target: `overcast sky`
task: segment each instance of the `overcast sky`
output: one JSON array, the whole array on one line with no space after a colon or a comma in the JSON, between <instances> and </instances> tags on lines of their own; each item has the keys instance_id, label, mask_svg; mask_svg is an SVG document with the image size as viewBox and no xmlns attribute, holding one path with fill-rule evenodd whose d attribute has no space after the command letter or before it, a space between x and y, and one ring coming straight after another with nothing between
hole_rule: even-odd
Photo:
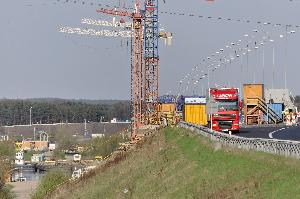
<instances>
[{"instance_id":1,"label":"overcast sky","mask_svg":"<svg viewBox=\"0 0 300 199\"><path fill-rule=\"evenodd\" d=\"M105 29L105 27L88 26L81 24L81 19L85 17L96 19L104 19L109 20L113 18L96 13L96 4L109 5L119 5L119 0L105 0L101 1L83 0L87 3L82 5L81 1L65 3L61 0L2 0L0 10L1 31L0 36L0 65L1 69L0 88L0 98L28 98L45 97L99 99L130 99L130 57L129 48L126 44L127 40L118 38L97 38L89 36L73 35L58 32L58 28L62 26L81 27L88 27L96 29ZM205 58L220 49L226 49L226 46L241 39L240 46L244 45L251 40L260 41L263 35L267 34L274 42L267 42L264 47L265 57L265 79L266 87L271 87L273 66L272 65L272 48L275 47L275 88L284 88L284 67L287 63L287 85L294 94L300 94L300 86L298 86L299 60L300 29L292 26L289 31L295 30L296 34L288 34L288 43L278 35L285 35L285 28L258 24L256 21L286 24L299 25L300 12L299 14L300 1L278 0L216 0L212 3L204 0L165 0L160 2L160 11L173 12L178 14L160 14L160 22L165 29L173 33L173 46L165 46L162 39L160 45L160 95L170 91L177 94L180 80ZM262 82L263 50L259 49L249 53L248 69L246 66L246 55L242 56L244 61L239 58L225 68L221 68L212 73L211 84L224 84L240 88L240 83ZM189 89L188 93L194 92L200 94L202 87L207 87L207 83L204 79L201 84ZM207 65L201 63L199 71L207 69ZM131 6L132 1L125 0L127 6ZM226 53L229 57L234 55L230 50ZM185 16L179 16L178 13L185 13ZM287 48L287 60L284 54ZM258 29L258 34L252 31ZM187 16L191 13L195 16ZM250 37L244 37L246 33ZM95 5L90 5L91 1Z\"/></svg>"}]
</instances>

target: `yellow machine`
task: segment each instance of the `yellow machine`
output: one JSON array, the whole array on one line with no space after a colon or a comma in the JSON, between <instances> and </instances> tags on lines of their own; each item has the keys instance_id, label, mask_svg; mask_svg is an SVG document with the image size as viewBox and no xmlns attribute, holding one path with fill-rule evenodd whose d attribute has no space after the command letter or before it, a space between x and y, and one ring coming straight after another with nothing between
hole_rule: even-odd
<instances>
[{"instance_id":1,"label":"yellow machine","mask_svg":"<svg viewBox=\"0 0 300 199\"><path fill-rule=\"evenodd\" d=\"M95 160L101 161L103 158L102 156L95 156Z\"/></svg>"},{"instance_id":2,"label":"yellow machine","mask_svg":"<svg viewBox=\"0 0 300 199\"><path fill-rule=\"evenodd\" d=\"M20 142L16 142L15 145L16 151L21 151L22 149L22 144L24 143Z\"/></svg>"}]
</instances>

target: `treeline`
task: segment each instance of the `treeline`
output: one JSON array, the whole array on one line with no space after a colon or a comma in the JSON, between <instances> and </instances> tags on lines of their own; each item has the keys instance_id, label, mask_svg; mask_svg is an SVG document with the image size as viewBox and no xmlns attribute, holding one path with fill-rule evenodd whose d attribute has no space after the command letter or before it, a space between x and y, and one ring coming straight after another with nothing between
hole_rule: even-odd
<instances>
[{"instance_id":1,"label":"treeline","mask_svg":"<svg viewBox=\"0 0 300 199\"><path fill-rule=\"evenodd\" d=\"M25 125L30 123L30 107L32 107L32 123L36 124L37 123L47 124L64 122L75 123L81 123L85 120L92 122L109 121L115 117L121 120L126 120L130 119L130 101L120 101L110 104L96 104L80 102L81 101L63 100L40 101L34 100L12 100L6 99L4 100L0 100L0 125Z\"/></svg>"}]
</instances>

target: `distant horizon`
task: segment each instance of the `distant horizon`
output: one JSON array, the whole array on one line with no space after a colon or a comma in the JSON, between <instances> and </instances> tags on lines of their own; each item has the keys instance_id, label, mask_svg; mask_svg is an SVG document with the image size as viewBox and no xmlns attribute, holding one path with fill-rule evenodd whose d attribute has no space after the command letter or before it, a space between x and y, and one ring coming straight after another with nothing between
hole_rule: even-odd
<instances>
[{"instance_id":1,"label":"distant horizon","mask_svg":"<svg viewBox=\"0 0 300 199\"><path fill-rule=\"evenodd\" d=\"M100 99L84 98L68 98L52 97L40 97L24 98L11 98L3 97L1 98L0 99L1 100L48 100L46 99L51 100L74 100L79 101L83 100L94 101L127 101L131 99Z\"/></svg>"}]
</instances>

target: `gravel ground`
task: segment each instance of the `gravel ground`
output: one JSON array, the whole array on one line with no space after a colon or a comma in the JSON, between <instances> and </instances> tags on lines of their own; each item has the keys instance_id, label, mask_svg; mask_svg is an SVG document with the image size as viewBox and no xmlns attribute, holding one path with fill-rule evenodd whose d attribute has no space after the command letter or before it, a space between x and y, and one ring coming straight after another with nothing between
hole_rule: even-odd
<instances>
[{"instance_id":1,"label":"gravel ground","mask_svg":"<svg viewBox=\"0 0 300 199\"><path fill-rule=\"evenodd\" d=\"M13 191L16 195L16 198L19 199L31 199L30 194L34 192L38 185L38 181L29 181L25 182L14 182L8 183L13 186Z\"/></svg>"}]
</instances>

